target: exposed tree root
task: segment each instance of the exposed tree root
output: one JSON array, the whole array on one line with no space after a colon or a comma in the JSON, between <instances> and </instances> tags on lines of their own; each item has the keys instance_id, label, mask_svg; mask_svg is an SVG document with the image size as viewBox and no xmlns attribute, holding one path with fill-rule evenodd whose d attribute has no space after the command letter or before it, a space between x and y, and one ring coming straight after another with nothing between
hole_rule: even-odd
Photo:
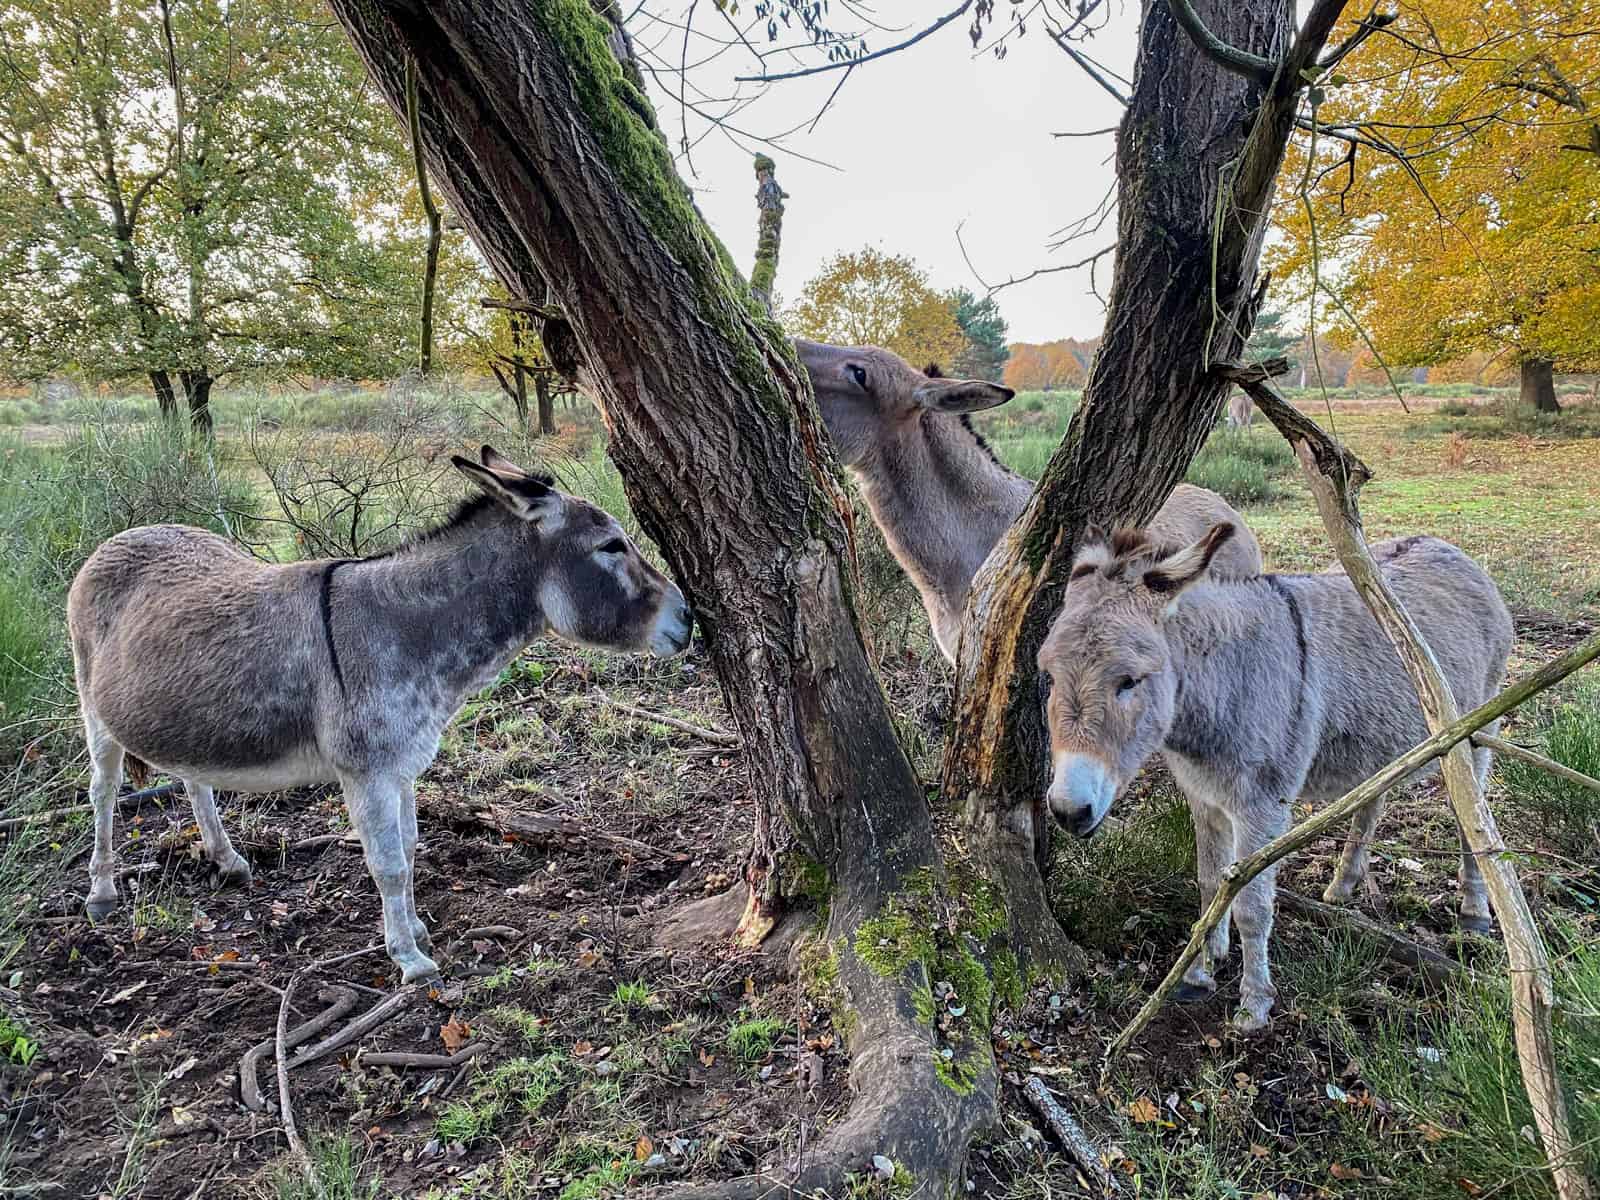
<instances>
[{"instance_id":1,"label":"exposed tree root","mask_svg":"<svg viewBox=\"0 0 1600 1200\"><path fill-rule=\"evenodd\" d=\"M1436 985L1457 984L1470 981L1473 977L1471 970L1447 956L1422 945L1348 908L1324 903L1280 887L1276 894L1280 908L1308 917L1328 927L1351 931L1379 945L1387 957L1415 969Z\"/></svg>"}]
</instances>

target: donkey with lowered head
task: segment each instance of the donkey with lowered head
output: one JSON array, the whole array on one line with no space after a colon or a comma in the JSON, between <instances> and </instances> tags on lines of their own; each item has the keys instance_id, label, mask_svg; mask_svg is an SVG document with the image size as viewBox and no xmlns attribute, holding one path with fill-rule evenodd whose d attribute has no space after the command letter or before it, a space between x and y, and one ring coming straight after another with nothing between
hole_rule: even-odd
<instances>
[{"instance_id":1,"label":"donkey with lowered head","mask_svg":"<svg viewBox=\"0 0 1600 1200\"><path fill-rule=\"evenodd\" d=\"M1037 659L1051 684L1046 713L1053 757L1048 803L1060 824L1081 837L1092 833L1145 760L1159 748L1188 801L1195 826L1202 909L1212 901L1223 869L1285 832L1295 797L1322 802L1338 797L1428 736L1422 710L1398 656L1343 571L1228 580L1214 577L1214 560L1233 534L1234 526L1221 523L1192 545L1168 544L1129 530L1077 553L1061 611ZM1373 546L1384 575L1425 635L1463 711L1487 701L1499 687L1513 641L1512 620L1492 580L1467 554L1435 537L1414 537ZM1243 1032L1266 1025L1275 995L1266 955L1273 917L1276 868L1268 868L1242 891L1185 977L1182 999L1197 1000L1216 990L1214 972L1228 953L1230 916L1238 921L1243 954L1241 1006L1233 1022ZM1376 799L1357 814L1326 898L1348 900L1361 880L1381 804ZM1489 914L1483 876L1462 839L1460 922L1465 929L1488 930ZM1479 780L1487 778L1491 754L1475 750Z\"/></svg>"},{"instance_id":2,"label":"donkey with lowered head","mask_svg":"<svg viewBox=\"0 0 1600 1200\"><path fill-rule=\"evenodd\" d=\"M417 915L413 887L417 828L414 782L435 756L444 727L468 697L488 684L530 641L548 632L579 644L672 656L689 644L692 616L679 589L646 561L610 515L516 466L485 445L478 463L456 455L451 461L479 490L449 521L387 554L363 559L264 565L215 534L185 526L161 525L131 529L104 542L80 569L68 596L68 618L79 698L91 760L95 832L87 910L99 919L116 907L112 815L126 755L180 777L192 802L207 857L227 880L249 881L250 867L229 841L217 813L212 788L253 791L338 782L382 898L386 948L407 982L436 973L426 927Z\"/></svg>"},{"instance_id":3,"label":"donkey with lowered head","mask_svg":"<svg viewBox=\"0 0 1600 1200\"><path fill-rule=\"evenodd\" d=\"M948 379L917 371L896 354L878 347L840 347L797 339L796 346L841 461L852 472L891 551L919 591L941 651L954 662L968 593L978 568L1025 507L1035 484L1005 467L970 424L967 415L1004 404L1014 396L1013 390L987 381ZM1180 484L1152 521L1151 528L1165 538L1188 543L1222 520L1235 523L1238 533L1215 564L1218 573L1243 576L1259 573L1262 559L1255 538L1227 503L1209 490Z\"/></svg>"}]
</instances>

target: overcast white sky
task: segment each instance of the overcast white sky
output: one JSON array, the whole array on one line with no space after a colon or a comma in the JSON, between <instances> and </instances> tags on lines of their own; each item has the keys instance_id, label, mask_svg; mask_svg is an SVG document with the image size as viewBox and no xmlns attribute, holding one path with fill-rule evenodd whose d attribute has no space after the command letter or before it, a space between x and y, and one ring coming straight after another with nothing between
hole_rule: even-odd
<instances>
[{"instance_id":1,"label":"overcast white sky","mask_svg":"<svg viewBox=\"0 0 1600 1200\"><path fill-rule=\"evenodd\" d=\"M1093 208L1112 184L1112 136L1056 140L1052 131L1105 128L1120 119L1120 108L1036 28L1012 40L1005 60L974 53L963 20L956 20L912 48L858 67L813 133L802 128L773 150L779 183L789 193L778 279L779 296L791 299L831 255L868 245L916 259L940 289L963 285L983 294L956 241L958 223L973 265L990 285L1052 263L1075 261L1112 242L1115 223L1053 254L1046 249L1054 231ZM693 171L680 159L679 167L711 225L746 273L753 258L755 237L754 179L750 152L715 132L692 151ZM1041 341L1098 334L1104 314L1084 271L1046 275L997 294L1012 341ZM777 84L731 122L750 133L770 135L811 120L840 79L839 71ZM1139 8L1129 4L1084 47L1123 76L1131 71ZM873 10L883 24L906 27L905 34L869 33L868 50L889 46L934 20L946 5L884 0ZM732 75L752 73L749 53L739 49L689 72L691 81L711 97L733 94ZM677 65L684 37L641 14L629 24L639 42ZM666 94L667 74L652 95L673 146L681 136L676 95ZM695 28L726 37L728 31L710 3L698 5ZM769 59L773 72L823 61L819 52L794 61ZM680 23L688 7L650 5L659 16ZM708 55L714 47L699 38L690 42L689 62ZM1110 256L1098 264L1102 293L1110 282ZM706 126L690 115L691 140ZM833 4L834 22L848 20L841 4ZM765 50L764 33L749 39Z\"/></svg>"}]
</instances>

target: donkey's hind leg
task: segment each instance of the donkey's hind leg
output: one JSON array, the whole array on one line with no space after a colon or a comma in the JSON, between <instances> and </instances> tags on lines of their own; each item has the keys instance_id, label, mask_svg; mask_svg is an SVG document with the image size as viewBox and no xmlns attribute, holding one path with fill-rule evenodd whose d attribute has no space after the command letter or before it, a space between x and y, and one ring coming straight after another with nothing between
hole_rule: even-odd
<instances>
[{"instance_id":1,"label":"donkey's hind leg","mask_svg":"<svg viewBox=\"0 0 1600 1200\"><path fill-rule=\"evenodd\" d=\"M382 896L386 950L401 972L405 984L439 973L436 963L419 949L414 930L415 915L411 898L411 868L407 853L408 826L402 819L402 787L400 781L379 776L347 776L342 780L350 815L363 846L368 869Z\"/></svg>"},{"instance_id":2,"label":"donkey's hind leg","mask_svg":"<svg viewBox=\"0 0 1600 1200\"><path fill-rule=\"evenodd\" d=\"M207 858L216 867L222 880L228 883L248 884L251 877L251 869L247 861L238 853L228 837L217 810L212 786L185 778L182 782L190 799Z\"/></svg>"},{"instance_id":3,"label":"donkey's hind leg","mask_svg":"<svg viewBox=\"0 0 1600 1200\"><path fill-rule=\"evenodd\" d=\"M1458 877L1460 892L1458 923L1462 929L1477 933L1489 933L1492 928L1492 918L1487 892L1480 865L1458 823L1458 833L1462 854ZM1480 791L1486 790L1492 757L1491 751L1481 746L1473 749L1475 771ZM1492 736L1498 733L1499 721L1485 727L1484 731Z\"/></svg>"},{"instance_id":4,"label":"donkey's hind leg","mask_svg":"<svg viewBox=\"0 0 1600 1200\"><path fill-rule=\"evenodd\" d=\"M1335 869L1333 878L1324 892L1324 900L1330 903L1342 903L1352 899L1365 876L1368 868L1369 853L1383 810L1383 799L1381 795L1357 810L1353 818L1346 843Z\"/></svg>"},{"instance_id":5,"label":"donkey's hind leg","mask_svg":"<svg viewBox=\"0 0 1600 1200\"><path fill-rule=\"evenodd\" d=\"M106 918L118 904L114 875L113 817L122 777L124 749L88 708L83 713L91 770L90 796L94 811L94 842L90 865L90 887L86 900L88 915L95 920Z\"/></svg>"}]
</instances>

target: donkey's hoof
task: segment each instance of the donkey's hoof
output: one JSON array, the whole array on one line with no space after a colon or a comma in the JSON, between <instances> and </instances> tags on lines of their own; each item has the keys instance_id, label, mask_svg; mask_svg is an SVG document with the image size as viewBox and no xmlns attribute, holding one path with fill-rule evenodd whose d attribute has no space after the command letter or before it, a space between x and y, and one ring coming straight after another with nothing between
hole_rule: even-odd
<instances>
[{"instance_id":1,"label":"donkey's hoof","mask_svg":"<svg viewBox=\"0 0 1600 1200\"><path fill-rule=\"evenodd\" d=\"M252 870L247 860L241 855L235 852L230 859L224 860L216 864L219 881L225 885L248 885L252 877Z\"/></svg>"},{"instance_id":2,"label":"donkey's hoof","mask_svg":"<svg viewBox=\"0 0 1600 1200\"><path fill-rule=\"evenodd\" d=\"M1212 998L1215 993L1216 987L1214 983L1207 987L1184 980L1174 992L1174 999L1180 1004L1194 1004L1206 1002Z\"/></svg>"},{"instance_id":3,"label":"donkey's hoof","mask_svg":"<svg viewBox=\"0 0 1600 1200\"><path fill-rule=\"evenodd\" d=\"M86 903L86 912L92 922L99 922L105 920L116 910L118 902L114 893L110 898L89 898Z\"/></svg>"},{"instance_id":4,"label":"donkey's hoof","mask_svg":"<svg viewBox=\"0 0 1600 1200\"><path fill-rule=\"evenodd\" d=\"M1493 926L1492 919L1486 916L1458 914L1458 927L1465 932L1488 935L1492 930Z\"/></svg>"},{"instance_id":5,"label":"donkey's hoof","mask_svg":"<svg viewBox=\"0 0 1600 1200\"><path fill-rule=\"evenodd\" d=\"M420 954L402 965L402 983L408 984L424 979L440 975L438 965L428 956Z\"/></svg>"},{"instance_id":6,"label":"donkey's hoof","mask_svg":"<svg viewBox=\"0 0 1600 1200\"><path fill-rule=\"evenodd\" d=\"M1326 903L1335 904L1341 904L1349 902L1355 894L1356 885L1354 881L1345 881L1341 879L1336 879L1328 885L1323 894L1323 899Z\"/></svg>"},{"instance_id":7,"label":"donkey's hoof","mask_svg":"<svg viewBox=\"0 0 1600 1200\"><path fill-rule=\"evenodd\" d=\"M1260 1033L1270 1027L1270 1011L1258 1013L1242 1005L1233 1015L1231 1023L1234 1030L1241 1035L1250 1036Z\"/></svg>"}]
</instances>

